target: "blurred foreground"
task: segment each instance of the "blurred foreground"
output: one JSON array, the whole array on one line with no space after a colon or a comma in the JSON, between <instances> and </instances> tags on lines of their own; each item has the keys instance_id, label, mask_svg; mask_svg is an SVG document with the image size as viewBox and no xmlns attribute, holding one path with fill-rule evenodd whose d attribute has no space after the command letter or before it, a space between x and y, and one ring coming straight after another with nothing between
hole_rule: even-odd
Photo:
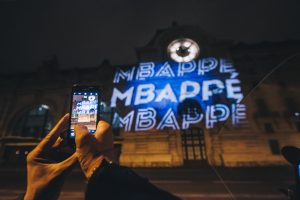
<instances>
[{"instance_id":1,"label":"blurred foreground","mask_svg":"<svg viewBox=\"0 0 300 200\"><path fill-rule=\"evenodd\" d=\"M207 167L191 168L143 168L135 169L139 174L149 178L157 186L173 193L185 200L198 200L206 199L210 200L231 199L238 199L271 200L288 199L280 190L285 189L294 182L292 169L288 166L276 167L250 168L217 168L217 175L212 167L208 166ZM25 191L26 185L26 171L25 167L14 167L4 166L0 168L0 200L7 200L14 199ZM64 186L64 188L59 199L64 200L75 200L84 199L85 181L80 169L76 168L68 178ZM218 176L219 174L224 181L225 186L222 181ZM227 186L233 195L226 189Z\"/></svg>"}]
</instances>

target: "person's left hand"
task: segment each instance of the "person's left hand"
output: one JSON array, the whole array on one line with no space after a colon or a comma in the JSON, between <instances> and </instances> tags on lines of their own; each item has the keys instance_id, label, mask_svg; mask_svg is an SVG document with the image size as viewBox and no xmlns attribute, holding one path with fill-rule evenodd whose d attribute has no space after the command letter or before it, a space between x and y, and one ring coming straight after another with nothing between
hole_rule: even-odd
<instances>
[{"instance_id":1,"label":"person's left hand","mask_svg":"<svg viewBox=\"0 0 300 200\"><path fill-rule=\"evenodd\" d=\"M55 126L43 140L37 145L35 149L30 152L27 157L27 188L26 193L24 199L27 200L39 199L46 200L52 200L57 199L59 195L66 176L71 170L72 166L76 163L77 160L76 153L71 152L67 153L71 148L64 149L63 146L64 140L59 136L65 129L69 119L69 114L65 114Z\"/></svg>"}]
</instances>

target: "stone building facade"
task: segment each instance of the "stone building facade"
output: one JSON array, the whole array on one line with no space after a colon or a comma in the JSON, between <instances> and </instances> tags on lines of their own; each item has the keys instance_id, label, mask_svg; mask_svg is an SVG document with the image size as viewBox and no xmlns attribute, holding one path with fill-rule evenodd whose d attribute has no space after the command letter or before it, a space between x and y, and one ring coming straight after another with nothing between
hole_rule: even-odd
<instances>
[{"instance_id":1,"label":"stone building facade","mask_svg":"<svg viewBox=\"0 0 300 200\"><path fill-rule=\"evenodd\" d=\"M281 165L286 163L280 154L280 149L285 145L300 146L300 91L299 87L300 63L300 41L268 42L257 44L244 44L226 40L217 39L207 34L197 26L173 26L166 29L158 30L148 44L142 47L136 48L138 62L161 61L170 60L166 50L169 43L177 38L191 38L199 43L201 48L200 57L214 56L231 58L239 72L244 96L243 102L247 107L247 123L242 126L232 126L229 120L211 129L205 129L202 123L197 124L186 130L154 130L143 132L125 132L114 126L114 132L116 151L116 158L121 164L137 167L174 167L186 165L196 165L207 164L217 166L248 166ZM101 108L101 113L105 119L111 122L116 109L110 108L112 81L116 68L125 68L133 65L112 66L107 60L95 67L76 68L65 70L61 69L55 56L52 60L46 61L35 72L0 75L0 89L1 93L0 104L0 163L17 162L22 162L30 150L43 138L60 116L69 111L70 96L72 85L76 83L101 86L103 92Z\"/></svg>"}]
</instances>

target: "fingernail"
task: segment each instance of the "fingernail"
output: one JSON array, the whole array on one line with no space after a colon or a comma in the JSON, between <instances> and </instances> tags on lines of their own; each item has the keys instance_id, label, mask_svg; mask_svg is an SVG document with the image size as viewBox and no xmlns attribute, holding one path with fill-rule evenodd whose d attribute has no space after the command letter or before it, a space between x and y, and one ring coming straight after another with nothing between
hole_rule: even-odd
<instances>
[{"instance_id":1,"label":"fingernail","mask_svg":"<svg viewBox=\"0 0 300 200\"><path fill-rule=\"evenodd\" d=\"M109 128L110 126L110 124L105 121L101 120L103 121L99 121L98 126L99 127L105 128Z\"/></svg>"}]
</instances>

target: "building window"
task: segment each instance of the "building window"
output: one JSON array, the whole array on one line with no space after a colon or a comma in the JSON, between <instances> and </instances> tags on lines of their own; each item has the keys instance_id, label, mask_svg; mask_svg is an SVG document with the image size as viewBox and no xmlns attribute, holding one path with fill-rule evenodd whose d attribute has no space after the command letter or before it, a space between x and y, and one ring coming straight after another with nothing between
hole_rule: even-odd
<instances>
[{"instance_id":1,"label":"building window","mask_svg":"<svg viewBox=\"0 0 300 200\"><path fill-rule=\"evenodd\" d=\"M280 86L283 88L286 88L287 87L287 83L284 81L279 81L278 84Z\"/></svg>"},{"instance_id":2,"label":"building window","mask_svg":"<svg viewBox=\"0 0 300 200\"><path fill-rule=\"evenodd\" d=\"M50 111L48 106L46 105L39 105L30 110L20 117L14 129L13 134L15 136L27 137L42 138L51 130L52 126L52 117L49 111Z\"/></svg>"},{"instance_id":3,"label":"building window","mask_svg":"<svg viewBox=\"0 0 300 200\"><path fill-rule=\"evenodd\" d=\"M297 131L300 132L300 122L296 122L295 126L296 124L296 127Z\"/></svg>"},{"instance_id":4,"label":"building window","mask_svg":"<svg viewBox=\"0 0 300 200\"><path fill-rule=\"evenodd\" d=\"M271 123L266 123L264 124L265 132L268 133L274 133L274 131L273 127Z\"/></svg>"},{"instance_id":5,"label":"building window","mask_svg":"<svg viewBox=\"0 0 300 200\"><path fill-rule=\"evenodd\" d=\"M270 112L269 111L268 107L265 101L263 100L265 99L256 99L256 105L258 112L261 116L268 116Z\"/></svg>"},{"instance_id":6,"label":"building window","mask_svg":"<svg viewBox=\"0 0 300 200\"><path fill-rule=\"evenodd\" d=\"M203 110L200 104L194 99L185 99L185 100L181 102L178 106L178 116L181 118L186 117L187 115L191 117L194 117L201 113L203 113ZM222 102L221 98L218 96L217 96L213 98L213 102L215 103L219 103Z\"/></svg>"},{"instance_id":7,"label":"building window","mask_svg":"<svg viewBox=\"0 0 300 200\"><path fill-rule=\"evenodd\" d=\"M297 114L295 113L299 113L300 109L299 111L298 106L294 99L290 98L287 98L284 100L285 106L290 115L291 116L298 117L296 116Z\"/></svg>"},{"instance_id":8,"label":"building window","mask_svg":"<svg viewBox=\"0 0 300 200\"><path fill-rule=\"evenodd\" d=\"M269 144L271 151L273 155L279 155L280 153L280 148L278 140L271 139L270 141L269 139Z\"/></svg>"},{"instance_id":9,"label":"building window","mask_svg":"<svg viewBox=\"0 0 300 200\"><path fill-rule=\"evenodd\" d=\"M252 84L252 88L254 88L259 89L259 85L258 87L259 82L257 81L253 81Z\"/></svg>"},{"instance_id":10,"label":"building window","mask_svg":"<svg viewBox=\"0 0 300 200\"><path fill-rule=\"evenodd\" d=\"M108 102L100 102L100 113L101 119L102 119L108 122L112 125L112 131L114 136L120 136L121 131L120 127L122 127L121 120L120 122L120 117L116 109L110 107Z\"/></svg>"},{"instance_id":11,"label":"building window","mask_svg":"<svg viewBox=\"0 0 300 200\"><path fill-rule=\"evenodd\" d=\"M112 108L108 106L109 104L109 103L101 101L100 104L100 114L101 118L110 123L111 123L112 119Z\"/></svg>"},{"instance_id":12,"label":"building window","mask_svg":"<svg viewBox=\"0 0 300 200\"><path fill-rule=\"evenodd\" d=\"M253 67L249 67L248 70L248 74L252 75L256 75L257 73L256 69Z\"/></svg>"}]
</instances>

